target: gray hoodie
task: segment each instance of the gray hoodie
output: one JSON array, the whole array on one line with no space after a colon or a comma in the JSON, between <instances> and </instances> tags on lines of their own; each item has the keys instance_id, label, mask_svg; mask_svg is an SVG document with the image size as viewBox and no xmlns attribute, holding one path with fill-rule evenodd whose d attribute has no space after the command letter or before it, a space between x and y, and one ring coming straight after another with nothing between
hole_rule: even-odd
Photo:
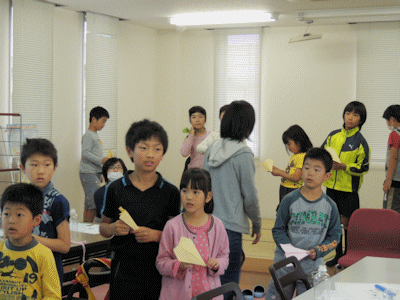
<instances>
[{"instance_id":1,"label":"gray hoodie","mask_svg":"<svg viewBox=\"0 0 400 300\"><path fill-rule=\"evenodd\" d=\"M259 233L261 228L261 221L258 197L254 179L255 174L254 155L249 147L244 143L224 138L216 141L208 148L205 154L203 168L210 172L212 180L212 187L214 203L214 209L213 214L221 219L226 229L237 232L250 234L249 217L253 225L253 233Z\"/></svg>"}]
</instances>

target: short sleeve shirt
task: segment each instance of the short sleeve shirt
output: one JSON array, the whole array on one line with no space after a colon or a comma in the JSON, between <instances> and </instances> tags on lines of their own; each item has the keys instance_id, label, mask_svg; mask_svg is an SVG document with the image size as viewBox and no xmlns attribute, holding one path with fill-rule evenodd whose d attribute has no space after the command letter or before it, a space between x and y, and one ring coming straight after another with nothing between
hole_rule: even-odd
<instances>
[{"instance_id":1,"label":"short sleeve shirt","mask_svg":"<svg viewBox=\"0 0 400 300\"><path fill-rule=\"evenodd\" d=\"M388 147L386 161L386 171L387 173L389 159L390 155L390 148L394 147L395 149L399 150L400 148L400 128L395 129L397 130L392 131L390 135L389 134ZM394 182L395 181L400 181L400 158L399 160L398 158L397 163L393 177Z\"/></svg>"},{"instance_id":2,"label":"short sleeve shirt","mask_svg":"<svg viewBox=\"0 0 400 300\"><path fill-rule=\"evenodd\" d=\"M306 153L297 153L299 154L294 154L290 159L288 164L284 172L290 175L294 175L297 169L300 168L300 170L303 166L304 158ZM282 178L282 182L281 185L288 188L299 188L303 186L303 182L304 181L300 180L297 182L295 182L285 179Z\"/></svg>"},{"instance_id":3,"label":"short sleeve shirt","mask_svg":"<svg viewBox=\"0 0 400 300\"><path fill-rule=\"evenodd\" d=\"M169 218L180 214L180 194L178 189L173 185L167 181L157 172L158 178L154 185L145 191L141 191L133 185L129 177L133 171L127 171L122 178L114 181L107 186L105 201L102 213L105 217L111 218L113 222L119 219L119 208L120 206L127 210L138 226L143 226L162 231ZM110 246L110 250L115 252L115 257L126 258L134 257L138 260L155 260L158 253L158 248L159 244L157 242L143 243L137 243L134 234L129 234L125 236L115 236L111 239Z\"/></svg>"}]
</instances>

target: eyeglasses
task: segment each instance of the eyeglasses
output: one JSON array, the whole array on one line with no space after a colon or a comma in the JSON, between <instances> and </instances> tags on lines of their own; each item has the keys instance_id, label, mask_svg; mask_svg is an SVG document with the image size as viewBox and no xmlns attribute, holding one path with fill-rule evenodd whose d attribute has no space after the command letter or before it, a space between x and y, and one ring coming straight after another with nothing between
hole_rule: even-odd
<instances>
[{"instance_id":1,"label":"eyeglasses","mask_svg":"<svg viewBox=\"0 0 400 300\"><path fill-rule=\"evenodd\" d=\"M123 167L119 165L116 165L114 166L109 167L108 171L109 170L118 171L123 170Z\"/></svg>"}]
</instances>

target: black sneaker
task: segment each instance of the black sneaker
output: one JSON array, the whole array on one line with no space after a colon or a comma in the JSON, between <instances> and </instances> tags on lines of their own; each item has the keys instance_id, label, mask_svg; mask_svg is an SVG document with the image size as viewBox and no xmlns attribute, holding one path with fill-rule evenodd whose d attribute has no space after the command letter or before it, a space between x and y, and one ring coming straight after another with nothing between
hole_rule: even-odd
<instances>
[{"instance_id":1,"label":"black sneaker","mask_svg":"<svg viewBox=\"0 0 400 300\"><path fill-rule=\"evenodd\" d=\"M326 266L329 267L333 267L337 265L338 264L338 260L335 258L331 260L327 262L326 261Z\"/></svg>"}]
</instances>

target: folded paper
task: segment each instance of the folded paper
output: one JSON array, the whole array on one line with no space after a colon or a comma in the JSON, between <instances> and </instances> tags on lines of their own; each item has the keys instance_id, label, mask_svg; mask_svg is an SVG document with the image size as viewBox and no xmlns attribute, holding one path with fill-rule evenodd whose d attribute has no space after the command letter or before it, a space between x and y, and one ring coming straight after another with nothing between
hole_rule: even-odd
<instances>
[{"instance_id":1,"label":"folded paper","mask_svg":"<svg viewBox=\"0 0 400 300\"><path fill-rule=\"evenodd\" d=\"M337 154L335 150L333 148L329 147L326 148L326 149L331 155L334 162L341 163L340 159Z\"/></svg>"},{"instance_id":2,"label":"folded paper","mask_svg":"<svg viewBox=\"0 0 400 300\"><path fill-rule=\"evenodd\" d=\"M138 228L137 224L135 222L130 215L123 207L119 207L120 213L120 220L124 221L124 222L134 230L137 230Z\"/></svg>"},{"instance_id":3,"label":"folded paper","mask_svg":"<svg viewBox=\"0 0 400 300\"><path fill-rule=\"evenodd\" d=\"M285 253L285 257L295 256L299 261L309 255L308 251L306 250L295 247L291 244L280 244L281 247Z\"/></svg>"},{"instance_id":4,"label":"folded paper","mask_svg":"<svg viewBox=\"0 0 400 300\"><path fill-rule=\"evenodd\" d=\"M188 238L184 237L181 237L179 244L173 250L178 260L181 262L197 265L206 266L205 262L204 261L197 250L192 240Z\"/></svg>"},{"instance_id":5,"label":"folded paper","mask_svg":"<svg viewBox=\"0 0 400 300\"><path fill-rule=\"evenodd\" d=\"M265 170L269 172L272 172L273 168L273 161L272 159L268 159L264 161L262 165Z\"/></svg>"}]
</instances>

